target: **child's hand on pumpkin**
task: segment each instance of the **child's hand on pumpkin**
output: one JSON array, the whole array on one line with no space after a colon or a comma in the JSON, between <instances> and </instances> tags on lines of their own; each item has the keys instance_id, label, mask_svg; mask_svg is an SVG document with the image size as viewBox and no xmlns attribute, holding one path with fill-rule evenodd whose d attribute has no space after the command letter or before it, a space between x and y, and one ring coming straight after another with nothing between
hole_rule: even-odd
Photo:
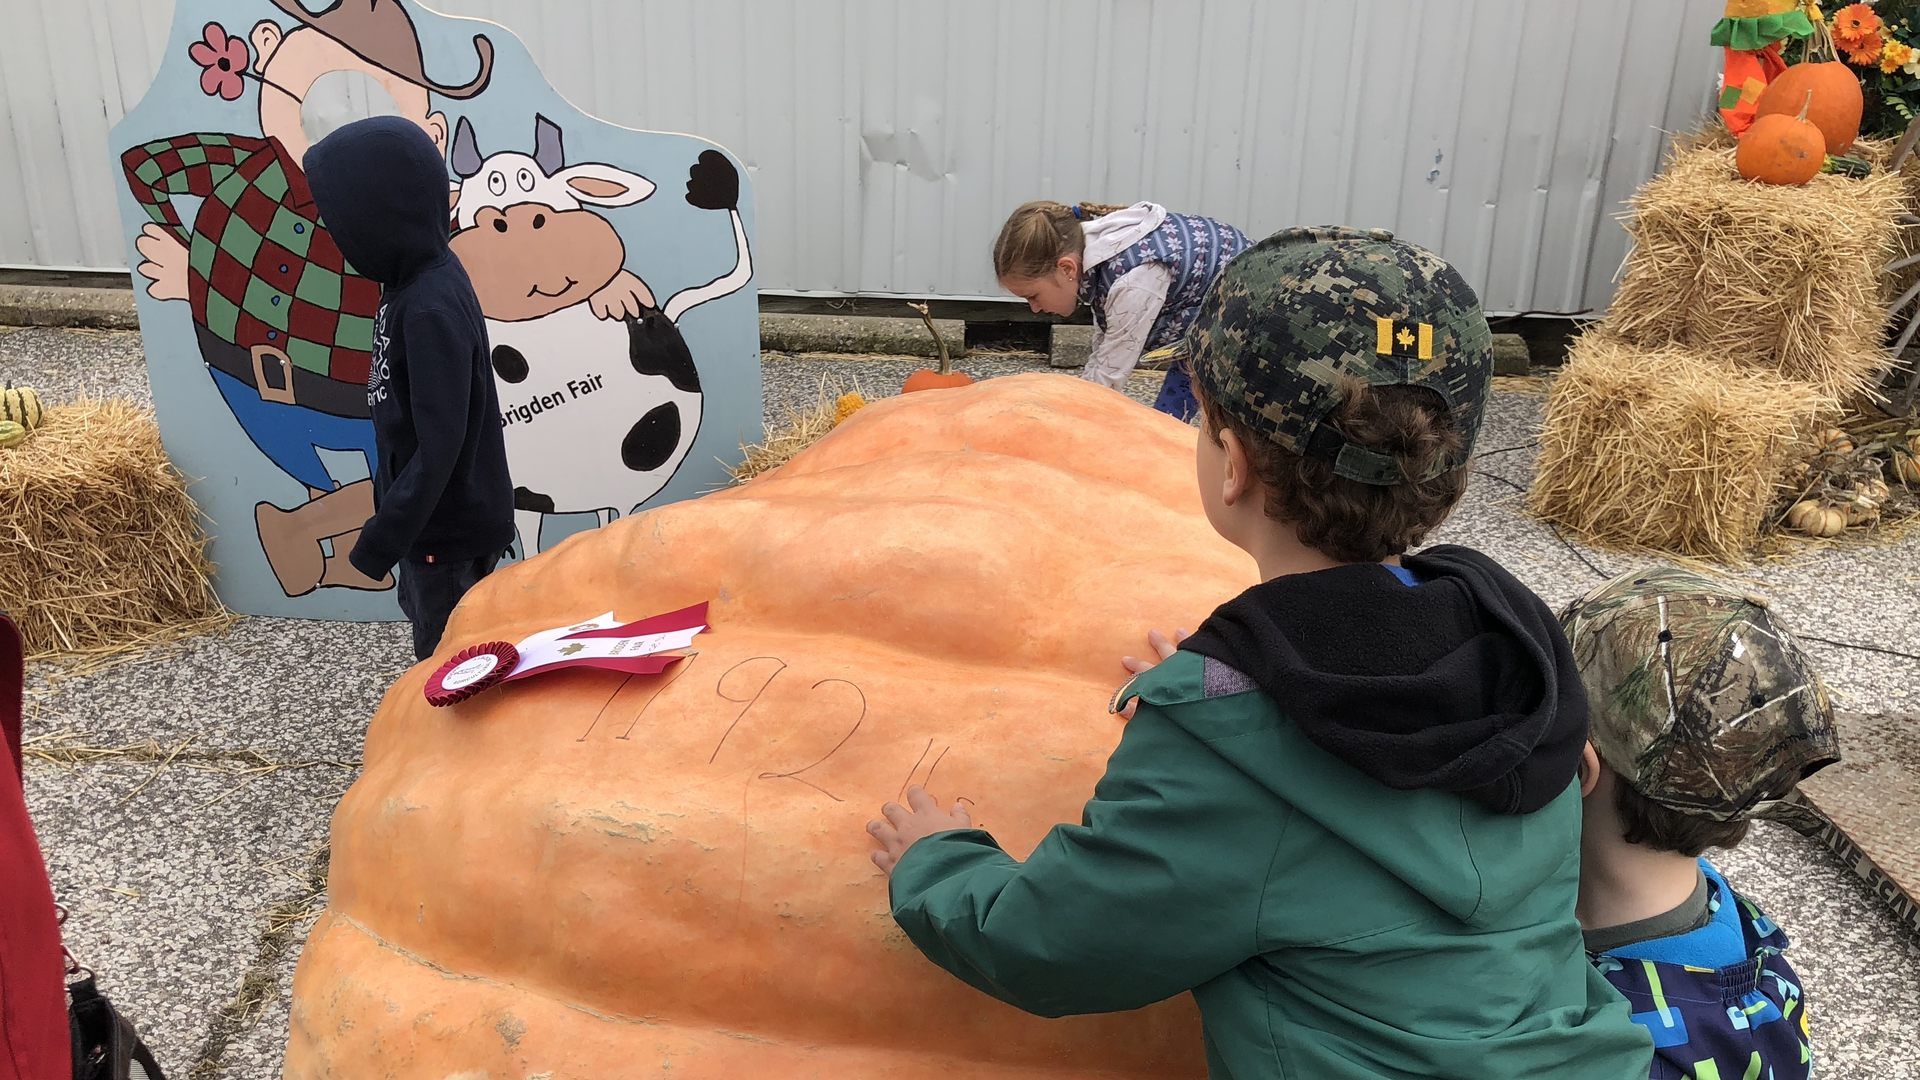
<instances>
[{"instance_id":1,"label":"child's hand on pumpkin","mask_svg":"<svg viewBox=\"0 0 1920 1080\"><path fill-rule=\"evenodd\" d=\"M935 798L918 785L907 790L908 808L891 801L882 807L883 820L870 821L866 829L883 847L870 855L874 863L890 876L900 856L915 842L936 833L971 828L971 818L965 807L956 803L950 811L943 811Z\"/></svg>"},{"instance_id":2,"label":"child's hand on pumpkin","mask_svg":"<svg viewBox=\"0 0 1920 1080\"><path fill-rule=\"evenodd\" d=\"M1159 630L1155 629L1149 632L1148 641L1158 659L1146 660L1131 656L1122 657L1122 662L1127 671L1135 675L1148 671L1159 663L1173 656L1181 642L1191 636L1191 632L1184 629L1178 630L1171 639ZM1131 719L1137 707L1137 699L1129 701L1119 714L1126 719Z\"/></svg>"}]
</instances>

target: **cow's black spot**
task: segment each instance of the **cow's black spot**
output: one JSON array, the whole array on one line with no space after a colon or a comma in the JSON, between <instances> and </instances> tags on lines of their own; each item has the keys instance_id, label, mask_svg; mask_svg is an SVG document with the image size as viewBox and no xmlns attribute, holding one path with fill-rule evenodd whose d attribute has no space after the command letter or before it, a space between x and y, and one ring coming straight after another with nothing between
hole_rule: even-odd
<instances>
[{"instance_id":1,"label":"cow's black spot","mask_svg":"<svg viewBox=\"0 0 1920 1080\"><path fill-rule=\"evenodd\" d=\"M622 442L621 457L626 467L633 471L646 472L659 468L669 460L678 446L682 430L680 411L676 403L668 402L655 407L633 425Z\"/></svg>"},{"instance_id":2,"label":"cow's black spot","mask_svg":"<svg viewBox=\"0 0 1920 1080\"><path fill-rule=\"evenodd\" d=\"M538 512L544 514L555 514L555 503L550 496L534 492L523 486L517 486L514 490L514 506L516 510Z\"/></svg>"},{"instance_id":3,"label":"cow's black spot","mask_svg":"<svg viewBox=\"0 0 1920 1080\"><path fill-rule=\"evenodd\" d=\"M657 308L646 308L639 318L627 320L629 332L629 358L634 369L641 375L665 376L679 390L689 393L700 393L699 376L689 349L676 325Z\"/></svg>"},{"instance_id":4,"label":"cow's black spot","mask_svg":"<svg viewBox=\"0 0 1920 1080\"><path fill-rule=\"evenodd\" d=\"M497 375L507 383L518 383L524 381L530 372L527 360L519 350L507 345L498 345L493 347L491 354L491 363Z\"/></svg>"}]
</instances>

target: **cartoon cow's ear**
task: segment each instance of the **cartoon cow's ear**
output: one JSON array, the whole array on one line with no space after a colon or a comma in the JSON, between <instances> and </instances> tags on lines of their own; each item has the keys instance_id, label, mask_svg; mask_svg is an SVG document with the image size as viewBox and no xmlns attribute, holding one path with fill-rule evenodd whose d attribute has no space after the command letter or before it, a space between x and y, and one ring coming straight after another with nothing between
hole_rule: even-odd
<instances>
[{"instance_id":1,"label":"cartoon cow's ear","mask_svg":"<svg viewBox=\"0 0 1920 1080\"><path fill-rule=\"evenodd\" d=\"M542 171L550 177L560 172L564 167L564 153L561 128L542 115L536 114L535 161Z\"/></svg>"},{"instance_id":2,"label":"cartoon cow's ear","mask_svg":"<svg viewBox=\"0 0 1920 1080\"><path fill-rule=\"evenodd\" d=\"M473 128L468 119L463 116L457 122L450 163L456 175L464 179L477 174L482 167L483 159L478 150Z\"/></svg>"},{"instance_id":3,"label":"cartoon cow's ear","mask_svg":"<svg viewBox=\"0 0 1920 1080\"><path fill-rule=\"evenodd\" d=\"M565 184L571 194L584 203L613 207L630 205L650 197L656 186L639 175L602 163L583 163L561 170L552 177Z\"/></svg>"}]
</instances>

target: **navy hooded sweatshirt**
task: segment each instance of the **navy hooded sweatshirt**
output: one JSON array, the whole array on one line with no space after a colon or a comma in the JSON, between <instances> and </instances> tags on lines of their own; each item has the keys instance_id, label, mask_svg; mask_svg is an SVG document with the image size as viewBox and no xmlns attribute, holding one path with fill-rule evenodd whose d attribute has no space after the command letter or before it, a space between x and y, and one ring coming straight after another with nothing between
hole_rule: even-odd
<instances>
[{"instance_id":1,"label":"navy hooded sweatshirt","mask_svg":"<svg viewBox=\"0 0 1920 1080\"><path fill-rule=\"evenodd\" d=\"M376 434L375 511L348 557L353 565L371 577L381 578L403 559L444 563L503 552L513 540L512 494L485 324L471 281L449 247L449 180L440 152L422 129L401 117L374 117L344 126L309 149L303 168L323 221L353 269L382 285L367 394Z\"/></svg>"}]
</instances>

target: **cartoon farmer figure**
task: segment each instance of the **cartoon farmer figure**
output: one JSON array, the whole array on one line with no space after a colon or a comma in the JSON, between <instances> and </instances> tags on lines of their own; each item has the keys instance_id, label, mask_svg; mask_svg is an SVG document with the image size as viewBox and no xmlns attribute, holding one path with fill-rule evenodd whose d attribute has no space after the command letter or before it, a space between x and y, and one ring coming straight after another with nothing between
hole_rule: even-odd
<instances>
[{"instance_id":1,"label":"cartoon farmer figure","mask_svg":"<svg viewBox=\"0 0 1920 1080\"><path fill-rule=\"evenodd\" d=\"M309 144L302 128L301 105L321 75L341 71L363 73L388 91L402 115L418 122L444 151L449 131L445 115L431 110L430 92L467 100L487 87L494 51L486 36L474 36L478 73L456 86L429 79L413 22L398 0L336 0L316 14L296 0L271 0L295 25L289 30L269 18L254 25L247 40L231 37L215 22L191 48L206 94L239 100L248 78L258 82L259 134L186 133L135 147L121 157L134 198L152 219L136 242L149 294L159 300L188 300L202 357L226 404L251 440L279 469L305 486L310 499L290 511L263 501L255 509L262 550L287 596L300 596L322 587L390 589L392 578L376 581L356 571L344 557L374 509L370 478L339 486L316 451L361 451L372 473L375 451L366 387L381 288L349 267L319 218L300 164ZM172 203L176 195L203 199L189 231Z\"/></svg>"}]
</instances>

